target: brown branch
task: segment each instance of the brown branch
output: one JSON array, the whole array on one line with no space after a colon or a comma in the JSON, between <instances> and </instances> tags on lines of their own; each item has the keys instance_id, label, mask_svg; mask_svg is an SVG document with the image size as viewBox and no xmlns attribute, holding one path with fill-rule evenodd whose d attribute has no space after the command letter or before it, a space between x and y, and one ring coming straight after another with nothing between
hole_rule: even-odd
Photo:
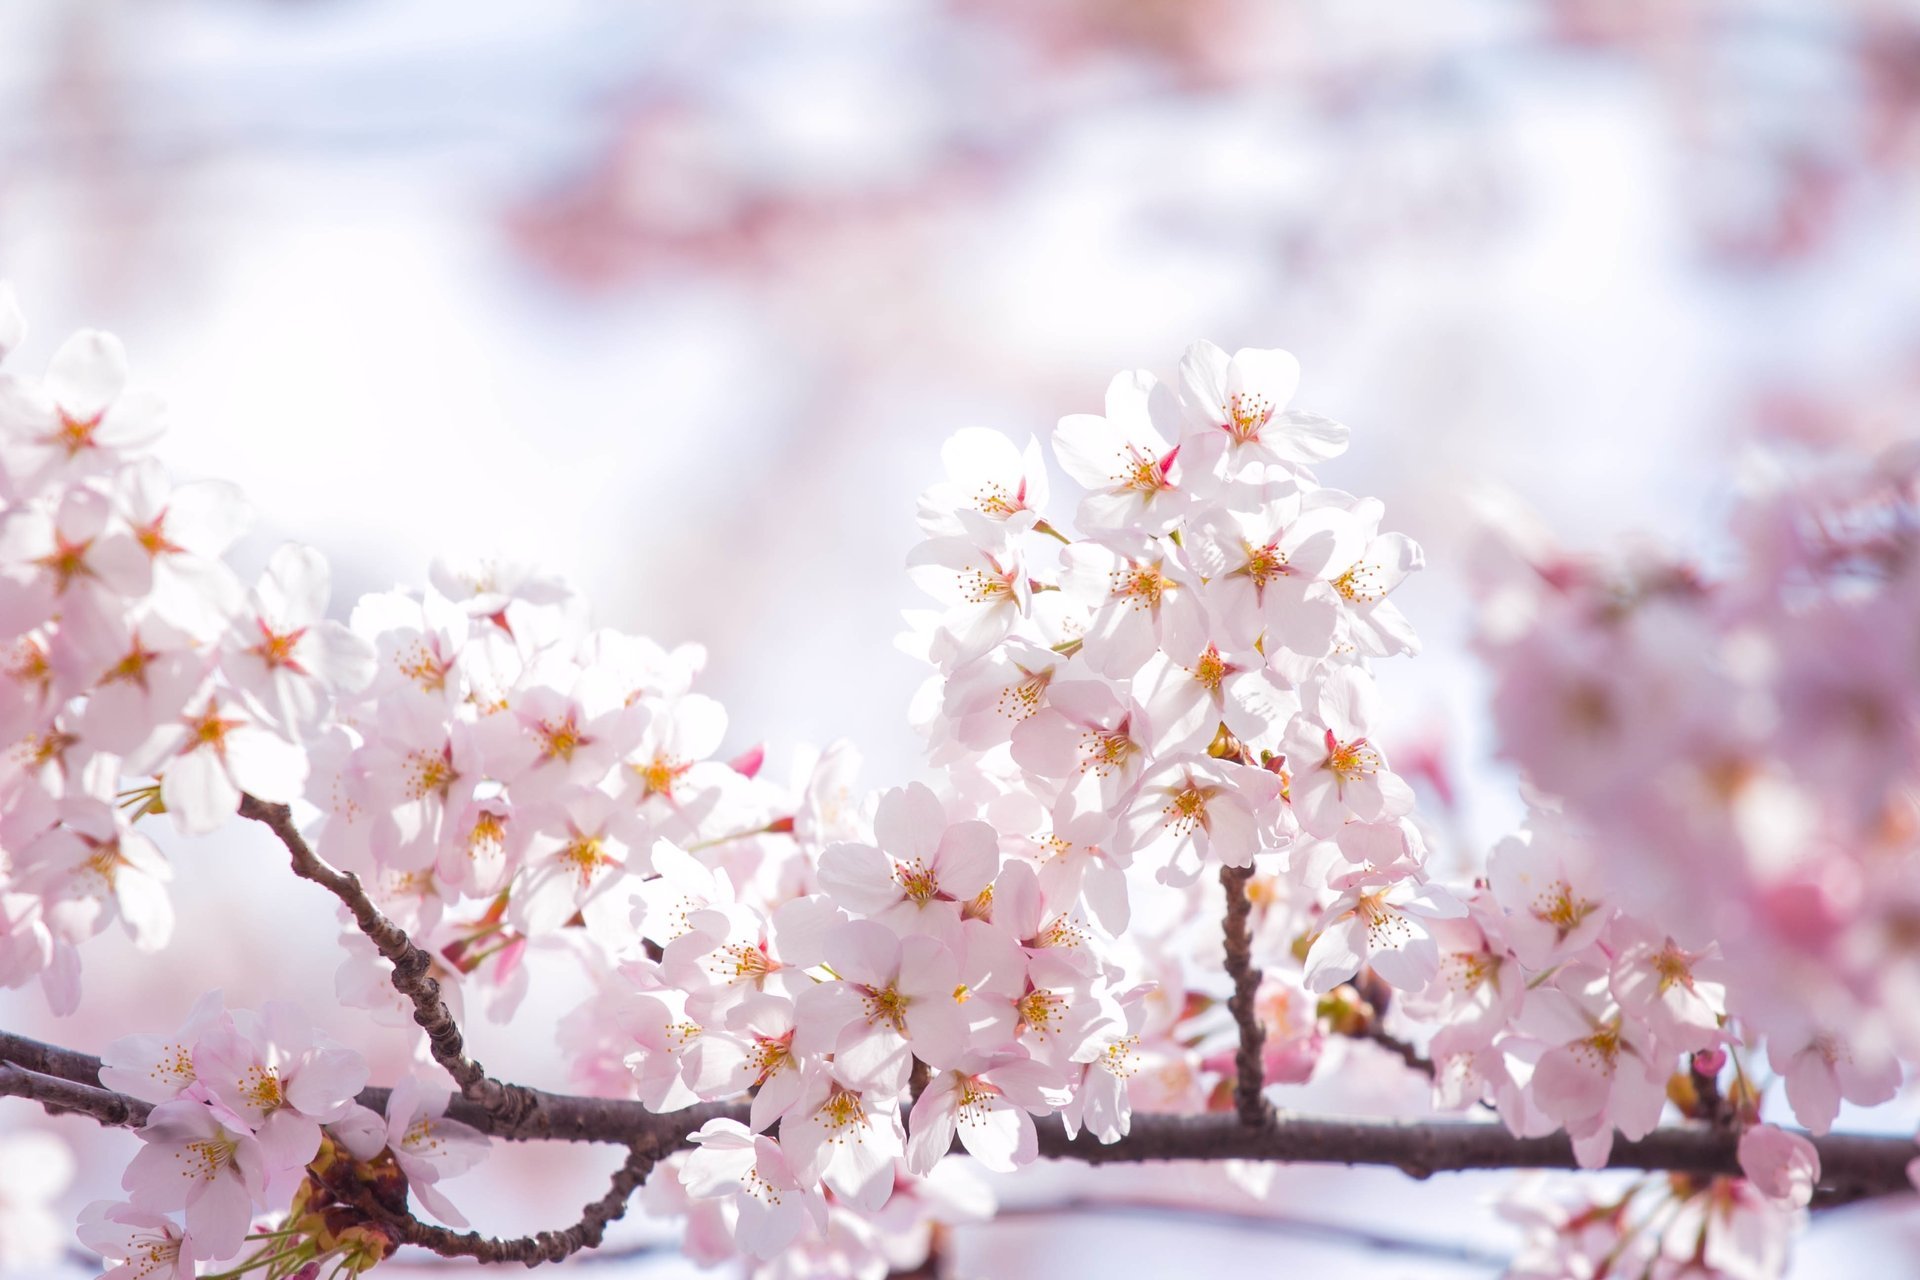
<instances>
[{"instance_id":1,"label":"brown branch","mask_svg":"<svg viewBox=\"0 0 1920 1280\"><path fill-rule=\"evenodd\" d=\"M450 1102L446 1115L486 1134L508 1140L547 1140L645 1146L663 1150L679 1146L686 1135L715 1117L745 1118L745 1108L705 1103L675 1112L655 1113L633 1100L555 1094L528 1088L534 1106L524 1118L504 1119L457 1095ZM0 1064L11 1064L45 1075L98 1090L101 1059L0 1030ZM363 1090L355 1100L377 1113L385 1113L390 1089L377 1087ZM124 1100L139 1113L127 1122L131 1127L143 1122L149 1104L129 1097ZM0 1089L0 1093L27 1095L24 1089Z\"/></svg>"},{"instance_id":2,"label":"brown branch","mask_svg":"<svg viewBox=\"0 0 1920 1280\"><path fill-rule=\"evenodd\" d=\"M1221 867L1220 880L1227 896L1223 923L1225 966L1235 988L1227 1004L1239 1029L1239 1045L1236 1055L1235 1103L1240 1122L1253 1128L1272 1124L1274 1111L1265 1098L1263 1049L1265 1034L1255 1003L1262 972L1251 961L1250 901L1246 887L1255 870L1251 867Z\"/></svg>"},{"instance_id":3,"label":"brown branch","mask_svg":"<svg viewBox=\"0 0 1920 1280\"><path fill-rule=\"evenodd\" d=\"M312 851L295 825L288 805L265 803L250 795L243 795L239 813L270 828L290 853L294 873L327 889L347 907L359 928L393 966L392 985L414 1005L414 1020L426 1034L433 1058L452 1075L464 1098L511 1125L525 1122L539 1106L534 1091L489 1077L480 1064L466 1055L462 1032L441 996L439 982L429 974L432 957L415 945L405 930L383 915L363 889L356 875L333 868Z\"/></svg>"},{"instance_id":4,"label":"brown branch","mask_svg":"<svg viewBox=\"0 0 1920 1280\"><path fill-rule=\"evenodd\" d=\"M0 1096L16 1096L39 1102L49 1115L84 1114L107 1127L137 1127L145 1123L150 1106L143 1101L91 1085L41 1073L11 1062L0 1061Z\"/></svg>"},{"instance_id":5,"label":"brown branch","mask_svg":"<svg viewBox=\"0 0 1920 1280\"><path fill-rule=\"evenodd\" d=\"M1129 1134L1109 1145L1084 1132L1070 1139L1056 1120L1040 1123L1040 1155L1095 1164L1174 1160L1246 1159L1278 1162L1386 1166L1419 1178L1440 1172L1518 1168L1577 1169L1566 1135L1518 1139L1497 1123L1454 1120L1382 1121L1288 1117L1256 1129L1227 1114L1142 1114L1134 1117ZM706 1104L671 1113L654 1113L632 1100L579 1097L534 1091L539 1124L511 1124L457 1098L447 1114L497 1138L619 1143L662 1155L687 1144L684 1137L712 1118L746 1119L743 1104ZM1822 1203L1908 1191L1906 1168L1916 1149L1907 1136L1841 1133L1811 1138L1822 1160ZM1656 1130L1640 1141L1616 1140L1608 1167L1713 1176L1739 1174L1736 1134L1706 1127L1676 1126ZM41 1053L40 1061L97 1065L97 1059L0 1033L0 1060ZM383 1106L387 1090L369 1090L360 1095L362 1104ZM143 1106L137 1100L110 1093L131 1108ZM30 1096L23 1087L0 1090Z\"/></svg>"},{"instance_id":6,"label":"brown branch","mask_svg":"<svg viewBox=\"0 0 1920 1280\"><path fill-rule=\"evenodd\" d=\"M412 1245L448 1258L467 1257L484 1264L520 1263L530 1267L561 1260L583 1250L596 1248L603 1240L607 1225L623 1216L633 1193L645 1182L659 1158L653 1149L634 1144L603 1195L583 1208L581 1218L567 1229L514 1238L490 1238L471 1231L461 1232L423 1222L410 1214L396 1214L369 1195L361 1198L355 1206L373 1217L400 1243Z\"/></svg>"},{"instance_id":7,"label":"brown branch","mask_svg":"<svg viewBox=\"0 0 1920 1280\"><path fill-rule=\"evenodd\" d=\"M1351 1038L1375 1044L1398 1058L1405 1066L1430 1078L1434 1075L1435 1070L1433 1062L1410 1043L1384 1030L1376 1020L1371 1020L1363 1030L1351 1034Z\"/></svg>"}]
</instances>

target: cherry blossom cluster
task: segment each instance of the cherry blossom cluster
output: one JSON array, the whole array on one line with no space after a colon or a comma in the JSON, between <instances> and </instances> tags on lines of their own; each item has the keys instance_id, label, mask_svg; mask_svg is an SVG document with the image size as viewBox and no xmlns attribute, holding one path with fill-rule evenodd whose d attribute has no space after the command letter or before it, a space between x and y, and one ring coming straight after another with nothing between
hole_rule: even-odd
<instances>
[{"instance_id":1,"label":"cherry blossom cluster","mask_svg":"<svg viewBox=\"0 0 1920 1280\"><path fill-rule=\"evenodd\" d=\"M1525 1239L1506 1275L1512 1280L1564 1280L1568 1276L1726 1277L1730 1280L1763 1280L1784 1274L1796 1218L1782 1206L1806 1206L1819 1176L1818 1157L1806 1139L1765 1124L1748 1129L1741 1138L1740 1157L1748 1178L1713 1178L1703 1182L1683 1177L1645 1180L1598 1199L1560 1197L1540 1182L1525 1182L1500 1204L1500 1213L1522 1229Z\"/></svg>"},{"instance_id":2,"label":"cherry blossom cluster","mask_svg":"<svg viewBox=\"0 0 1920 1280\"><path fill-rule=\"evenodd\" d=\"M164 947L173 927L168 865L136 820L163 809L184 832L206 832L237 811L242 790L280 802L298 798L306 781L308 740L328 718L335 692L367 683L372 648L324 616L329 578L319 553L292 545L278 551L253 589L246 589L222 557L246 527L249 510L237 487L217 479L175 486L146 448L163 429L163 410L156 398L128 387L124 350L112 336L87 330L59 347L43 381L0 374L0 738L7 744L0 777L0 984L18 986L39 974L55 1012L70 1012L80 1000L78 945L118 921L144 951ZM16 343L24 328L9 292L0 302L0 357Z\"/></svg>"},{"instance_id":3,"label":"cherry blossom cluster","mask_svg":"<svg viewBox=\"0 0 1920 1280\"><path fill-rule=\"evenodd\" d=\"M565 585L512 562L435 562L425 588L368 594L334 622L320 554L285 546L249 590L223 559L246 525L245 501L224 481L176 485L144 450L161 428L158 402L128 388L120 344L90 331L60 347L44 380L0 376L0 980L41 982L58 1013L79 1002L79 946L117 919L149 950L168 937L167 864L142 825L206 833L255 800L294 804L314 855L358 880L424 953L452 1012L511 1018L547 963L577 966L591 994L561 1020L558 1045L579 1087L667 1113L698 1103L740 1103L659 1164L640 1195L653 1213L684 1218L691 1257L745 1260L762 1275L880 1275L924 1260L937 1225L989 1215L991 1195L950 1152L1002 1173L1039 1158L1038 1119L1109 1145L1130 1133L1134 1112L1250 1111L1265 1087L1311 1080L1332 1042L1376 1038L1431 1072L1437 1108L1492 1110L1518 1136L1565 1131L1588 1166L1673 1114L1741 1133L1742 1178L1656 1180L1584 1208L1525 1205L1527 1275L1581 1252L1728 1276L1773 1275L1820 1174L1812 1145L1765 1122L1767 1064L1801 1125L1825 1133L1841 1104L1890 1098L1914 1049L1914 814L1916 457L1794 475L1742 510L1740 566L1719 581L1666 564L1612 571L1553 552L1516 522L1478 563L1504 748L1528 772L1531 818L1466 879L1441 883L1411 786L1390 764L1374 664L1419 648L1392 595L1424 559L1375 501L1320 484L1315 469L1345 451L1346 428L1291 406L1300 370L1286 352L1191 346L1171 384L1142 370L1114 379L1101 414L1071 414L1051 434L1052 460L1081 490L1070 519L1050 510L1046 451L979 428L946 443L946 479L923 494L910 572L936 605L910 614L902 645L933 668L910 713L927 738L933 779L862 796L848 745L807 751L778 779L758 747L722 760L727 712L695 688L705 653L601 627ZM487 1140L445 1117L446 1089L403 1079L380 1117L354 1102L368 1072L285 1007L229 1012L211 995L173 1038L133 1037L109 1049L101 1084L154 1105L120 1203L91 1206L81 1238L133 1271L367 1269L395 1247L376 1209L461 1221L436 1184L479 1159ZM387 954L345 914L337 998L395 1027L418 1021ZM0 292L0 358L23 327Z\"/></svg>"},{"instance_id":4,"label":"cherry blossom cluster","mask_svg":"<svg viewBox=\"0 0 1920 1280\"><path fill-rule=\"evenodd\" d=\"M1799 1122L1819 1134L1832 1126L1843 1100L1869 1106L1892 1097L1920 1035L1912 996L1920 971L1910 948L1890 944L1914 917L1916 818L1913 784L1920 677L1912 657L1920 607L1916 583L1916 457L1908 450L1869 465L1807 462L1801 475L1777 475L1753 493L1736 520L1737 562L1723 577L1659 559L1616 568L1569 557L1514 520L1485 559L1485 647L1498 672L1494 709L1504 748L1538 790L1530 831L1494 853L1489 894L1504 910L1493 928L1470 929L1458 963L1475 969L1479 1025L1523 1026L1541 991L1569 992L1580 1011L1567 1026L1581 1064L1595 1062L1579 1045L1598 1044L1612 1114L1636 1116L1622 1131L1641 1133L1657 1118L1674 1052L1731 1053L1739 1085L1753 1087L1741 1064L1763 1052ZM1602 1090L1591 1069L1578 1078L1580 1102L1551 1085L1544 1114L1576 1131ZM1498 1092L1499 1064L1482 1054L1461 1071L1479 1073ZM1454 1018L1448 1045L1478 1051L1482 1042Z\"/></svg>"},{"instance_id":5,"label":"cherry blossom cluster","mask_svg":"<svg viewBox=\"0 0 1920 1280\"><path fill-rule=\"evenodd\" d=\"M140 1134L144 1145L125 1171L126 1202L94 1202L81 1214L80 1240L105 1257L124 1260L115 1277L195 1276L200 1263L227 1261L223 1275L258 1270L277 1278L329 1260L340 1274L360 1273L390 1255L397 1243L367 1224L354 1196L411 1192L432 1215L458 1225L466 1224L435 1183L463 1171L485 1154L487 1140L461 1123L444 1118L449 1092L407 1077L390 1093L384 1117L354 1101L369 1074L361 1055L324 1041L294 1005L270 1004L257 1013L225 1009L216 991L199 1000L185 1025L172 1036L136 1035L114 1042L102 1057L101 1084L154 1105Z\"/></svg>"}]
</instances>

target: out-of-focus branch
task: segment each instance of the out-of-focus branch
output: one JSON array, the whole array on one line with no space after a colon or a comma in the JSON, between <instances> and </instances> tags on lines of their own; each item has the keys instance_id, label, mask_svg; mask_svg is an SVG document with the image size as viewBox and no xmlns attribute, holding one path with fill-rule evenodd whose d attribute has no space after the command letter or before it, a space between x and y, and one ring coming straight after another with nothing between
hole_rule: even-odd
<instances>
[{"instance_id":1,"label":"out-of-focus branch","mask_svg":"<svg viewBox=\"0 0 1920 1280\"><path fill-rule=\"evenodd\" d=\"M241 815L267 826L290 852L294 873L324 887L347 907L358 927L393 966L392 985L414 1004L414 1020L426 1033L433 1058L453 1077L464 1098L511 1125L526 1121L536 1110L539 1102L531 1090L490 1078L480 1064L466 1055L462 1033L441 995L438 981L429 974L432 958L413 943L407 932L381 913L353 874L336 870L315 854L300 834L287 805L266 803L246 794L240 804Z\"/></svg>"},{"instance_id":2,"label":"out-of-focus branch","mask_svg":"<svg viewBox=\"0 0 1920 1280\"><path fill-rule=\"evenodd\" d=\"M1221 867L1220 878L1226 897L1223 927L1225 966L1235 988L1227 1003L1240 1033L1236 1059L1235 1101L1237 1114L1243 1124L1257 1128L1273 1121L1273 1110L1264 1097L1264 1032L1255 1003L1262 974L1251 960L1250 901L1246 887L1253 874L1253 867Z\"/></svg>"},{"instance_id":3,"label":"out-of-focus branch","mask_svg":"<svg viewBox=\"0 0 1920 1280\"><path fill-rule=\"evenodd\" d=\"M1376 1021L1369 1023L1365 1030L1355 1033L1353 1038L1370 1042L1395 1055L1409 1068L1431 1078L1434 1073L1434 1064L1412 1044L1387 1032Z\"/></svg>"}]
</instances>

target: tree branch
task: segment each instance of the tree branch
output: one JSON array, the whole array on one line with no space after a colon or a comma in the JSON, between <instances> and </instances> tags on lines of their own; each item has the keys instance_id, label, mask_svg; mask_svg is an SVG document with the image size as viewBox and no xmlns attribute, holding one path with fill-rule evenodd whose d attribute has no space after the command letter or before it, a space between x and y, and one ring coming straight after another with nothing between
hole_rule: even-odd
<instances>
[{"instance_id":1,"label":"tree branch","mask_svg":"<svg viewBox=\"0 0 1920 1280\"><path fill-rule=\"evenodd\" d=\"M462 1033L441 995L438 981L429 974L433 958L414 944L405 930L383 915L353 873L335 870L313 852L294 823L289 806L263 802L250 795L242 795L239 813L270 828L290 853L294 873L327 889L347 907L359 928L393 966L392 985L414 1004L414 1021L425 1031L433 1058L453 1077L464 1098L512 1125L526 1121L539 1106L533 1091L489 1077L479 1063L466 1056Z\"/></svg>"},{"instance_id":2,"label":"tree branch","mask_svg":"<svg viewBox=\"0 0 1920 1280\"><path fill-rule=\"evenodd\" d=\"M145 1102L91 1085L41 1073L11 1062L0 1061L0 1095L23 1097L40 1103L50 1115L83 1114L108 1127L136 1127L144 1123L150 1108Z\"/></svg>"},{"instance_id":3,"label":"tree branch","mask_svg":"<svg viewBox=\"0 0 1920 1280\"><path fill-rule=\"evenodd\" d=\"M1255 870L1250 866L1242 868L1222 866L1219 877L1227 898L1223 922L1225 967L1235 986L1227 1005L1239 1029L1239 1045L1236 1055L1235 1103L1240 1122L1251 1127L1263 1127L1273 1122L1273 1109L1264 1097L1264 1029L1254 1005L1262 973L1251 961L1250 901L1246 887Z\"/></svg>"},{"instance_id":4,"label":"tree branch","mask_svg":"<svg viewBox=\"0 0 1920 1280\"><path fill-rule=\"evenodd\" d=\"M1223 1159L1393 1167L1420 1179L1440 1172L1518 1168L1577 1169L1568 1137L1516 1138L1498 1123L1457 1120L1387 1121L1286 1117L1256 1129L1227 1114L1144 1114L1134 1117L1129 1135L1106 1145L1084 1132L1070 1139L1056 1119L1039 1125L1040 1155L1092 1164ZM620 1143L660 1157L684 1145L686 1136L712 1118L747 1119L744 1104L708 1104L668 1113L652 1113L635 1101L532 1092L538 1123L508 1122L456 1099L447 1114L491 1135L507 1139ZM1912 1139L1904 1136L1839 1133L1810 1138L1822 1157L1822 1203L1908 1191L1906 1167L1916 1154ZM1705 1127L1676 1126L1656 1130L1640 1141L1616 1140L1607 1168L1683 1173L1695 1176L1738 1175L1737 1134ZM0 1060L28 1058L71 1066L97 1065L97 1059L0 1032ZM0 1070L0 1093L35 1097L37 1071ZM96 1088L73 1097L96 1101L95 1094L120 1101L128 1108L127 1124L145 1103ZM374 1088L359 1095L364 1105L384 1107L387 1090Z\"/></svg>"},{"instance_id":5,"label":"tree branch","mask_svg":"<svg viewBox=\"0 0 1920 1280\"><path fill-rule=\"evenodd\" d=\"M623 1217L632 1194L644 1183L657 1162L657 1154L637 1144L629 1148L627 1158L612 1177L607 1192L583 1208L581 1219L567 1229L514 1238L489 1238L472 1231L460 1232L421 1221L410 1214L396 1214L369 1195L359 1197L354 1206L375 1219L399 1242L426 1249L441 1256L471 1258L483 1264L518 1262L530 1267L561 1260L581 1251L598 1247L608 1224Z\"/></svg>"}]
</instances>

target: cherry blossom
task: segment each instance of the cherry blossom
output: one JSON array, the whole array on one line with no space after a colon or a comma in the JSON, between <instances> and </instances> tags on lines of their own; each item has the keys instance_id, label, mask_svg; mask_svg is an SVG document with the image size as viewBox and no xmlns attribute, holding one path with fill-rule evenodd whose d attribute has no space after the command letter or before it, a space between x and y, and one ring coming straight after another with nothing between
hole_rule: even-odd
<instances>
[{"instance_id":1,"label":"cherry blossom","mask_svg":"<svg viewBox=\"0 0 1920 1280\"><path fill-rule=\"evenodd\" d=\"M78 1004L81 953L116 920L146 952L173 941L171 861L226 853L154 843L156 818L189 835L276 803L349 894L331 995L420 1067L468 1078L402 991L427 975L453 1020L504 1019L571 982L554 1040L562 1075L660 1114L707 1103L690 1150L663 1157L641 1193L705 1263L745 1256L769 1275L874 1274L925 1259L938 1226L987 1211L951 1148L1002 1174L1037 1161L1043 1131L1119 1143L1141 1113L1252 1109L1237 1069L1259 1027L1261 1081L1416 1100L1429 1083L1434 1110L1485 1109L1516 1137L1565 1133L1585 1167L1662 1123L1740 1135L1741 1173L1609 1183L1581 1202L1531 1195L1507 1208L1527 1234L1512 1275L1775 1276L1822 1175L1817 1148L1774 1123L1787 1108L1815 1134L1898 1091L1920 986L1896 947L1920 906L1912 880L1918 453L1808 467L1742 494L1722 569L1651 551L1617 567L1566 552L1512 518L1472 564L1500 752L1524 774L1521 829L1477 848L1430 746L1395 747L1380 672L1419 643L1391 595L1425 559L1376 500L1324 486L1311 469L1341 454L1346 429L1291 406L1300 370L1284 351L1192 346L1172 387L1141 371L1114 379L1101 415L1070 413L1052 433L1053 459L1082 490L1073 522L1052 513L1043 444L974 427L942 450L946 479L923 493L908 574L938 606L911 612L900 645L928 667L908 717L928 742L924 780L868 791L848 743L778 755L700 686L707 654L594 624L586 600L534 566L502 557L436 560L426 584L335 603L320 552L290 543L246 592L228 563L248 507L223 480L177 485L144 446L159 429L157 403L127 390L119 344L89 332L63 346L47 380L0 380L0 984L39 983L57 1014ZM283 1003L231 1011L211 992L172 1036L130 1035L105 1048L98 1083L153 1107L123 1181L131 1203L90 1205L80 1235L129 1277L182 1276L255 1247L238 1267L377 1261L394 1241L333 1194L345 1179L463 1226L442 1185L485 1155L487 1139L448 1116L445 1078L400 1072L383 1117L356 1102L369 1068ZM0 288L0 357L23 327ZM1444 807L1417 814L1412 779L1434 783ZM0 1185L0 1252L12 1199L40 1192Z\"/></svg>"},{"instance_id":2,"label":"cherry blossom","mask_svg":"<svg viewBox=\"0 0 1920 1280\"><path fill-rule=\"evenodd\" d=\"M106 1259L118 1259L120 1264L105 1271L103 1280L191 1280L196 1274L196 1242L175 1222L166 1216L125 1203L95 1201L82 1210L77 1231L81 1242Z\"/></svg>"}]
</instances>

